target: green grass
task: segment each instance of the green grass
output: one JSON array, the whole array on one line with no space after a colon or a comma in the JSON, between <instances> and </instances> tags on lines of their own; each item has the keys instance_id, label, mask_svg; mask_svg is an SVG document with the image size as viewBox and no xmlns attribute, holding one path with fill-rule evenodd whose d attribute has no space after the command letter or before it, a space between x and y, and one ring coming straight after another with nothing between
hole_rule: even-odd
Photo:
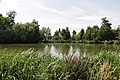
<instances>
[{"instance_id":1,"label":"green grass","mask_svg":"<svg viewBox=\"0 0 120 80\"><path fill-rule=\"evenodd\" d=\"M56 57L53 57L49 54L44 54L39 52L34 52L34 50L33 49L29 49L25 51L17 50L13 50L1 49L0 52L0 80L79 80L77 79L86 80L116 80L120 79L120 54L118 54L115 52L102 52L97 55L92 56L88 56L80 55L82 56L74 55L69 55L61 59Z\"/></svg>"}]
</instances>

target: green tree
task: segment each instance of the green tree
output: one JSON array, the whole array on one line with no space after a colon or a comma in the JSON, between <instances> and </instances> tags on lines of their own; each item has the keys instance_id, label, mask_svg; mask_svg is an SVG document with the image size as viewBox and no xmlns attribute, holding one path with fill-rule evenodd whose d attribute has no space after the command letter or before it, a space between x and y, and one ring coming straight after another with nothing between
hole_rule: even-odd
<instances>
[{"instance_id":1,"label":"green tree","mask_svg":"<svg viewBox=\"0 0 120 80\"><path fill-rule=\"evenodd\" d=\"M43 40L46 41L51 40L52 36L51 35L51 28L50 30L48 26L48 28L44 27L40 30L41 35Z\"/></svg>"},{"instance_id":2,"label":"green tree","mask_svg":"<svg viewBox=\"0 0 120 80\"><path fill-rule=\"evenodd\" d=\"M70 40L71 37L70 32L68 27L65 28L67 29L62 29L62 31L60 33L62 37L62 39L68 41L66 40Z\"/></svg>"},{"instance_id":3,"label":"green tree","mask_svg":"<svg viewBox=\"0 0 120 80\"><path fill-rule=\"evenodd\" d=\"M88 41L92 40L91 33L92 35L92 29L89 25L86 30L86 32L84 36L86 40L90 40Z\"/></svg>"},{"instance_id":4,"label":"green tree","mask_svg":"<svg viewBox=\"0 0 120 80\"><path fill-rule=\"evenodd\" d=\"M38 22L34 20L35 21L33 21L30 23L21 24L23 23L17 23L12 26L12 29L14 33L14 36L13 41L16 43L38 43L39 41L40 34L39 33L39 27Z\"/></svg>"},{"instance_id":5,"label":"green tree","mask_svg":"<svg viewBox=\"0 0 120 80\"><path fill-rule=\"evenodd\" d=\"M59 33L61 33L57 30L56 30L53 36L53 40L60 40Z\"/></svg>"},{"instance_id":6,"label":"green tree","mask_svg":"<svg viewBox=\"0 0 120 80\"><path fill-rule=\"evenodd\" d=\"M16 23L15 22L15 20L14 22L15 17L17 14L14 10L10 10L12 11L7 12L7 15L11 22L9 25L11 26Z\"/></svg>"},{"instance_id":7,"label":"green tree","mask_svg":"<svg viewBox=\"0 0 120 80\"><path fill-rule=\"evenodd\" d=\"M70 32L68 27L66 27L66 32L65 30L66 36L66 40L69 40L71 37Z\"/></svg>"},{"instance_id":8,"label":"green tree","mask_svg":"<svg viewBox=\"0 0 120 80\"><path fill-rule=\"evenodd\" d=\"M99 35L99 27L96 25L94 25L92 29L91 37L93 41L99 41L100 36Z\"/></svg>"},{"instance_id":9,"label":"green tree","mask_svg":"<svg viewBox=\"0 0 120 80\"><path fill-rule=\"evenodd\" d=\"M80 33L79 34L79 40L83 40L84 34L85 33L84 29L81 29Z\"/></svg>"},{"instance_id":10,"label":"green tree","mask_svg":"<svg viewBox=\"0 0 120 80\"><path fill-rule=\"evenodd\" d=\"M67 30L63 29L62 30L60 33L62 37L62 40L66 40L67 39L66 35L66 31Z\"/></svg>"},{"instance_id":11,"label":"green tree","mask_svg":"<svg viewBox=\"0 0 120 80\"><path fill-rule=\"evenodd\" d=\"M0 16L0 43L5 43L10 40L6 40L8 39L9 36L10 38L9 33L12 34L9 32L9 28L10 20L6 17L2 16L2 13Z\"/></svg>"},{"instance_id":12,"label":"green tree","mask_svg":"<svg viewBox=\"0 0 120 80\"><path fill-rule=\"evenodd\" d=\"M38 43L39 41L40 35L39 30L39 26L41 26L37 23L39 22L34 19L32 22L32 24L34 24L33 37L34 43Z\"/></svg>"},{"instance_id":13,"label":"green tree","mask_svg":"<svg viewBox=\"0 0 120 80\"><path fill-rule=\"evenodd\" d=\"M120 40L120 24L117 29L117 36Z\"/></svg>"},{"instance_id":14,"label":"green tree","mask_svg":"<svg viewBox=\"0 0 120 80\"><path fill-rule=\"evenodd\" d=\"M76 32L77 31L73 30L71 39L73 40L77 39L75 37L76 33Z\"/></svg>"},{"instance_id":15,"label":"green tree","mask_svg":"<svg viewBox=\"0 0 120 80\"><path fill-rule=\"evenodd\" d=\"M102 18L102 25L100 29L100 40L103 41L108 40L106 41L111 40L112 40L116 38L116 36L113 32L111 28L111 25L113 24L109 23L109 20L106 20L106 16L105 18Z\"/></svg>"}]
</instances>

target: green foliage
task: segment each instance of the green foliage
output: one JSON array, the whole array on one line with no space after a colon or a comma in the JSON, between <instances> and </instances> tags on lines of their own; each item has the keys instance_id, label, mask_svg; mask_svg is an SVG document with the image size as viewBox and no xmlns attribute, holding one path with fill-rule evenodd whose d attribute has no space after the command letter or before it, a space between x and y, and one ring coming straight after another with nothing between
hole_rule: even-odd
<instances>
[{"instance_id":1,"label":"green foliage","mask_svg":"<svg viewBox=\"0 0 120 80\"><path fill-rule=\"evenodd\" d=\"M6 39L8 39L11 34L12 34L10 28L11 26L8 25L12 22L9 21L11 20L6 17L3 17L1 14L0 19L0 43L6 43L7 42Z\"/></svg>"},{"instance_id":2,"label":"green foliage","mask_svg":"<svg viewBox=\"0 0 120 80\"><path fill-rule=\"evenodd\" d=\"M70 37L70 33L67 26L65 31L65 29L61 29L63 30L59 33L62 35L62 39L67 41L68 40L69 40L71 36Z\"/></svg>"},{"instance_id":3,"label":"green foliage","mask_svg":"<svg viewBox=\"0 0 120 80\"><path fill-rule=\"evenodd\" d=\"M101 79L106 80L110 80L114 79L116 80L120 79L120 54L119 54L115 52L102 52L97 55L92 56L80 55L80 56L75 54L64 57L60 59L60 58L53 57L49 54L41 53L38 51L34 52L34 50L33 49L29 49L25 51L11 50L12 51L5 49L1 49L0 52L0 79L3 80L11 80L15 79L16 80L76 80L80 79L85 80L97 80Z\"/></svg>"},{"instance_id":4,"label":"green foliage","mask_svg":"<svg viewBox=\"0 0 120 80\"><path fill-rule=\"evenodd\" d=\"M0 43L38 43L39 41L40 34L39 32L39 28L38 21L34 20L32 21L34 22L22 24L23 23L17 23L15 24L14 20L16 13L15 11L11 11L7 13L8 17L3 17L1 14L0 19Z\"/></svg>"},{"instance_id":5,"label":"green foliage","mask_svg":"<svg viewBox=\"0 0 120 80\"><path fill-rule=\"evenodd\" d=\"M117 34L119 39L120 39L120 24L117 29L117 33L119 34Z\"/></svg>"},{"instance_id":6,"label":"green foliage","mask_svg":"<svg viewBox=\"0 0 120 80\"><path fill-rule=\"evenodd\" d=\"M7 12L8 19L10 19L10 23L9 26L12 26L14 23L15 25L15 23L14 19L17 14L14 10L12 11Z\"/></svg>"},{"instance_id":7,"label":"green foliage","mask_svg":"<svg viewBox=\"0 0 120 80\"><path fill-rule=\"evenodd\" d=\"M114 40L116 37L115 33L112 31L111 27L111 23L109 23L109 20L106 20L106 16L105 18L102 18L102 25L100 29L100 37L101 39L99 40L103 41L108 40L106 41L110 40Z\"/></svg>"},{"instance_id":8,"label":"green foliage","mask_svg":"<svg viewBox=\"0 0 120 80\"><path fill-rule=\"evenodd\" d=\"M32 23L20 24L18 23L12 26L12 28L15 34L13 40L14 38L13 42L18 43L38 43L39 41L39 26L33 22Z\"/></svg>"},{"instance_id":9,"label":"green foliage","mask_svg":"<svg viewBox=\"0 0 120 80\"><path fill-rule=\"evenodd\" d=\"M65 28L67 29L62 29L62 32L59 28L59 32L57 29L54 35L53 36L53 40L66 40L66 42L70 40L71 38L70 32L68 27Z\"/></svg>"},{"instance_id":10,"label":"green foliage","mask_svg":"<svg viewBox=\"0 0 120 80\"><path fill-rule=\"evenodd\" d=\"M48 28L44 27L40 30L40 38L44 40L42 41L47 41L51 39L51 28L50 30L48 26Z\"/></svg>"},{"instance_id":11,"label":"green foliage","mask_svg":"<svg viewBox=\"0 0 120 80\"><path fill-rule=\"evenodd\" d=\"M49 42L73 42L90 43L88 42L96 44L97 43L101 43L103 41L110 41L114 40L119 39L120 35L120 30L118 26L117 30L111 28L111 23L108 22L110 21L105 18L107 17L103 18L102 19L102 26L100 28L96 25L92 26L94 27L88 26L87 28L85 33L84 29L80 29L82 30L78 33L74 30L72 36L71 35L68 27L65 28L67 29L62 29L61 31L60 27L58 31L57 29L55 33L52 37L51 34L51 30L48 26L48 28L44 27L40 29L39 28L38 20L37 22L35 19L31 22L23 23L25 24L19 23L15 23L15 21L14 20L17 13L14 10L7 13L7 17L2 16L2 14L0 14L0 43L32 43Z\"/></svg>"},{"instance_id":12,"label":"green foliage","mask_svg":"<svg viewBox=\"0 0 120 80\"><path fill-rule=\"evenodd\" d=\"M114 52L103 52L99 53L99 55L89 57L85 58L85 66L84 66L88 71L87 75L90 75L86 77L88 77L88 79L92 80L90 79L101 80L99 79L108 80L116 79L114 80L120 79L120 58L119 60L120 56L120 55Z\"/></svg>"},{"instance_id":13,"label":"green foliage","mask_svg":"<svg viewBox=\"0 0 120 80\"><path fill-rule=\"evenodd\" d=\"M92 35L92 28L88 26L86 30L85 36L84 36L86 40L90 40L88 41L92 40L91 33Z\"/></svg>"},{"instance_id":14,"label":"green foliage","mask_svg":"<svg viewBox=\"0 0 120 80\"><path fill-rule=\"evenodd\" d=\"M74 40L76 40L76 32L77 31L73 30L71 39Z\"/></svg>"}]
</instances>

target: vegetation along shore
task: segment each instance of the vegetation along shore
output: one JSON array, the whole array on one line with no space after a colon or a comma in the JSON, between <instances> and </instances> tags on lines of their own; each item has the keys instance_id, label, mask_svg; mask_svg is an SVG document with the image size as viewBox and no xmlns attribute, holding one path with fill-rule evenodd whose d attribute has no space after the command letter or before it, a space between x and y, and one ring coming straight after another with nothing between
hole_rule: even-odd
<instances>
[{"instance_id":1,"label":"vegetation along shore","mask_svg":"<svg viewBox=\"0 0 120 80\"><path fill-rule=\"evenodd\" d=\"M52 36L51 33L51 29L48 27L42 27L41 29L39 28L40 26L36 20L35 19L31 22L24 23L15 23L15 17L17 13L15 11L11 11L7 13L7 17L4 17L1 13L0 16L0 42L1 44L10 43L47 43L45 42L52 43L79 43L96 44L104 44L102 43L113 44L111 43L119 44L120 42L120 27L119 25L117 29L112 29L111 26L112 25L106 17L101 19L102 20L101 25L101 26L96 25L92 26L88 26L86 30L83 29L82 28L78 34L74 29L72 32L70 32L68 27L67 27L63 29L58 28ZM71 33L73 34L70 34Z\"/></svg>"}]
</instances>

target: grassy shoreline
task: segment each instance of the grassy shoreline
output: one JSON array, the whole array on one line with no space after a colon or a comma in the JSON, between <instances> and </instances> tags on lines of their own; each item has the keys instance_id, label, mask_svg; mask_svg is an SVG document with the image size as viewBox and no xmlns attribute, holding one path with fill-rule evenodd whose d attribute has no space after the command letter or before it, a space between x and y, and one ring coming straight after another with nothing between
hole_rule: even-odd
<instances>
[{"instance_id":1,"label":"grassy shoreline","mask_svg":"<svg viewBox=\"0 0 120 80\"><path fill-rule=\"evenodd\" d=\"M16 52L15 50L13 51L9 51L6 49L2 50L0 50L0 80L22 80L20 79L27 80L76 80L80 79L85 80L97 80L101 79L106 80L116 80L120 79L120 54L118 54L115 52L101 52L97 55L92 56L78 55L77 54L73 55L72 54L64 57L62 59L57 57L53 57L49 54L44 54L39 52L34 52L34 50L33 49L29 49L25 51L20 51Z\"/></svg>"}]
</instances>

